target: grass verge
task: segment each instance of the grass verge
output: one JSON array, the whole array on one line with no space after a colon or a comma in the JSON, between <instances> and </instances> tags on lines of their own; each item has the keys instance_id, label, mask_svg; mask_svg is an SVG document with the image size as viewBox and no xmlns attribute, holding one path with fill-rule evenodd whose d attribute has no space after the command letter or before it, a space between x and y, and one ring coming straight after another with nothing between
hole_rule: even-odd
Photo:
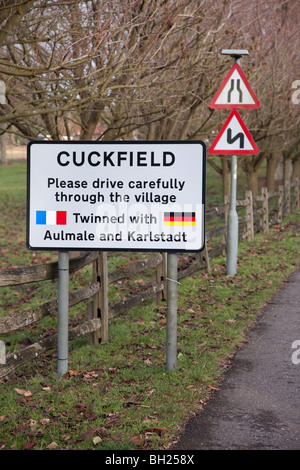
<instances>
[{"instance_id":1,"label":"grass verge","mask_svg":"<svg viewBox=\"0 0 300 470\"><path fill-rule=\"evenodd\" d=\"M247 332L261 313L263 307L284 283L288 275L298 267L300 262L300 214L295 214L271 230L268 236L256 235L254 243L240 242L239 247L238 272L234 277L226 277L225 258L220 257L212 262L211 273L197 273L181 281L178 290L178 364L175 372L166 373L165 365L166 304L145 303L112 320L109 326L109 342L96 346L88 346L85 337L70 344L68 375L61 379L56 378L56 351L45 354L33 362L17 370L13 376L0 382L0 449L26 449L111 450L144 449L155 450L168 448L180 433L188 417L201 409L221 382L224 375L231 365L235 352L243 345ZM5 222L0 229L2 267L17 266L47 261L49 254L34 254L24 248L25 187L21 184L25 168L18 167L22 176L8 171L5 179L8 187L1 187L0 196ZM49 298L57 292L56 283L48 282L42 287L20 286L15 290L2 288L0 299L1 315L13 314L24 303L23 308L31 308L38 299ZM17 341L25 346L44 335L55 333L56 319L46 318L38 330L30 326L15 336L1 338L13 351ZM72 281L76 285L85 283L89 274L85 270L83 275L76 274ZM70 323L85 315L84 307L77 307L70 318ZM128 288L125 283L119 286L120 294ZM15 215L19 215L20 223L12 223ZM11 195L17 185L17 194Z\"/></svg>"},{"instance_id":2,"label":"grass verge","mask_svg":"<svg viewBox=\"0 0 300 470\"><path fill-rule=\"evenodd\" d=\"M111 321L108 342L99 346L88 346L83 338L72 344L70 352L69 375L57 380L55 355L47 354L33 363L18 371L15 377L1 384L1 423L0 440L2 449L46 448L115 450L138 449L162 449L170 446L186 420L192 413L199 411L214 389L220 385L223 375L230 366L234 353L243 343L247 332L265 305L283 284L287 277L299 264L300 223L298 217L294 216L285 221L283 225L272 230L268 236L257 235L254 243L240 243L238 273L235 277L225 276L225 259L221 258L214 262L210 274L198 273L183 280L178 290L178 366L175 372L167 373L165 369L165 342L166 304L156 306L151 302L142 305Z\"/></svg>"}]
</instances>

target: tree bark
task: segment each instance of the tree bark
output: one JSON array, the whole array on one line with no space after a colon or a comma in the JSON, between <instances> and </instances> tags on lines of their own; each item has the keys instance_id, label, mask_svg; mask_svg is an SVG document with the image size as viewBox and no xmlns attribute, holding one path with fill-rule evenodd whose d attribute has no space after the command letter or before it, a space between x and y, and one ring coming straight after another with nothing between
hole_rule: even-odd
<instances>
[{"instance_id":1,"label":"tree bark","mask_svg":"<svg viewBox=\"0 0 300 470\"><path fill-rule=\"evenodd\" d=\"M6 164L7 162L6 142L6 139L4 134L0 135L0 164Z\"/></svg>"},{"instance_id":2,"label":"tree bark","mask_svg":"<svg viewBox=\"0 0 300 470\"><path fill-rule=\"evenodd\" d=\"M275 179L276 167L279 156L279 154L275 153L271 153L267 158L267 187L269 192L274 192L275 190Z\"/></svg>"},{"instance_id":3,"label":"tree bark","mask_svg":"<svg viewBox=\"0 0 300 470\"><path fill-rule=\"evenodd\" d=\"M252 192L253 196L258 196L258 185L257 168L253 165L247 160L245 160L245 170L247 177L248 183L248 187Z\"/></svg>"},{"instance_id":4,"label":"tree bark","mask_svg":"<svg viewBox=\"0 0 300 470\"><path fill-rule=\"evenodd\" d=\"M284 151L283 153L284 159L283 174L284 186L285 186L291 182L292 170L292 160L291 156L288 152Z\"/></svg>"},{"instance_id":5,"label":"tree bark","mask_svg":"<svg viewBox=\"0 0 300 470\"><path fill-rule=\"evenodd\" d=\"M222 173L223 193L223 201L224 201L226 196L230 197L230 164L229 160L225 159L226 158L221 158L222 164Z\"/></svg>"},{"instance_id":6,"label":"tree bark","mask_svg":"<svg viewBox=\"0 0 300 470\"><path fill-rule=\"evenodd\" d=\"M294 182L297 177L300 178L300 154L297 154L293 160L293 170L292 179Z\"/></svg>"}]
</instances>

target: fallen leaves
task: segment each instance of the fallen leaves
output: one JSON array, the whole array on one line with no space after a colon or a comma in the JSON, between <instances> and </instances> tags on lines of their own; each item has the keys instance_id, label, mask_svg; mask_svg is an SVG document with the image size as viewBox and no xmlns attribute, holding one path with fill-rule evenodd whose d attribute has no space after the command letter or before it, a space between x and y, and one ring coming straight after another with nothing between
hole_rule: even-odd
<instances>
[{"instance_id":1,"label":"fallen leaves","mask_svg":"<svg viewBox=\"0 0 300 470\"><path fill-rule=\"evenodd\" d=\"M219 388L209 385L208 386L211 390L215 390L215 391L219 390Z\"/></svg>"},{"instance_id":2,"label":"fallen leaves","mask_svg":"<svg viewBox=\"0 0 300 470\"><path fill-rule=\"evenodd\" d=\"M95 446L102 442L102 438L101 440L100 436L95 436L93 439L93 443Z\"/></svg>"},{"instance_id":3,"label":"fallen leaves","mask_svg":"<svg viewBox=\"0 0 300 470\"><path fill-rule=\"evenodd\" d=\"M39 421L42 425L46 425L50 423L50 419L48 418L43 418Z\"/></svg>"},{"instance_id":4,"label":"fallen leaves","mask_svg":"<svg viewBox=\"0 0 300 470\"><path fill-rule=\"evenodd\" d=\"M167 435L170 431L165 427L154 426L146 429L139 433L140 434L135 435L130 438L131 443L135 446L141 448L141 447L145 449L151 442L152 438L162 437Z\"/></svg>"},{"instance_id":5,"label":"fallen leaves","mask_svg":"<svg viewBox=\"0 0 300 470\"><path fill-rule=\"evenodd\" d=\"M165 427L152 427L147 429L146 430L142 432L146 434L152 433L150 434L159 434L157 435L161 436L166 433L169 432L167 428Z\"/></svg>"},{"instance_id":6,"label":"fallen leaves","mask_svg":"<svg viewBox=\"0 0 300 470\"><path fill-rule=\"evenodd\" d=\"M46 449L50 450L54 449L58 447L58 444L54 441L52 442L47 446L46 445Z\"/></svg>"},{"instance_id":7,"label":"fallen leaves","mask_svg":"<svg viewBox=\"0 0 300 470\"><path fill-rule=\"evenodd\" d=\"M30 450L34 448L36 444L37 440L36 436L34 439L24 444L23 443L22 450Z\"/></svg>"},{"instance_id":8,"label":"fallen leaves","mask_svg":"<svg viewBox=\"0 0 300 470\"><path fill-rule=\"evenodd\" d=\"M21 389L15 388L14 390L20 395L25 396L23 397L28 397L32 396L32 392L31 391L27 391L23 389Z\"/></svg>"},{"instance_id":9,"label":"fallen leaves","mask_svg":"<svg viewBox=\"0 0 300 470\"><path fill-rule=\"evenodd\" d=\"M108 413L107 418L108 416L108 419L105 424L106 427L114 426L122 421L122 418L119 413L115 412L117 413Z\"/></svg>"},{"instance_id":10,"label":"fallen leaves","mask_svg":"<svg viewBox=\"0 0 300 470\"><path fill-rule=\"evenodd\" d=\"M142 438L138 435L136 436L134 436L130 438L130 442L131 441L133 445L138 446L144 445L144 441L145 442L143 438Z\"/></svg>"}]
</instances>

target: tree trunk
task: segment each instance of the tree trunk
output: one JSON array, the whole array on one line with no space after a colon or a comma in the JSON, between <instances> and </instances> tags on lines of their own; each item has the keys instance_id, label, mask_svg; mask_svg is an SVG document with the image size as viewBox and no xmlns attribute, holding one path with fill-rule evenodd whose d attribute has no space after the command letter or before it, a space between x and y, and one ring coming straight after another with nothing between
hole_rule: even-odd
<instances>
[{"instance_id":1,"label":"tree trunk","mask_svg":"<svg viewBox=\"0 0 300 470\"><path fill-rule=\"evenodd\" d=\"M253 195L256 196L258 195L258 185L257 170L252 168L249 174L249 184L250 190L251 190Z\"/></svg>"},{"instance_id":2,"label":"tree trunk","mask_svg":"<svg viewBox=\"0 0 300 470\"><path fill-rule=\"evenodd\" d=\"M290 184L291 180L292 172L292 160L291 155L287 154L288 153L284 151L283 154L284 158L283 177L284 186L288 184Z\"/></svg>"},{"instance_id":3,"label":"tree trunk","mask_svg":"<svg viewBox=\"0 0 300 470\"><path fill-rule=\"evenodd\" d=\"M226 158L221 158L222 166L222 172L223 192L223 201L224 201L226 196L229 197L230 197L230 164L229 160L225 159Z\"/></svg>"},{"instance_id":4,"label":"tree trunk","mask_svg":"<svg viewBox=\"0 0 300 470\"><path fill-rule=\"evenodd\" d=\"M249 188L252 192L253 197L254 196L258 196L258 184L257 169L254 164L253 166L251 163L247 158L244 163L244 169L246 173L247 177L248 185L248 190Z\"/></svg>"},{"instance_id":5,"label":"tree trunk","mask_svg":"<svg viewBox=\"0 0 300 470\"><path fill-rule=\"evenodd\" d=\"M294 182L297 177L300 178L300 154L297 154L293 161L293 170L292 179Z\"/></svg>"},{"instance_id":6,"label":"tree trunk","mask_svg":"<svg viewBox=\"0 0 300 470\"><path fill-rule=\"evenodd\" d=\"M0 164L6 164L7 162L6 142L6 139L4 134L0 135Z\"/></svg>"},{"instance_id":7,"label":"tree trunk","mask_svg":"<svg viewBox=\"0 0 300 470\"><path fill-rule=\"evenodd\" d=\"M267 184L268 192L274 192L275 190L275 177L277 162L279 157L279 153L271 153L267 158Z\"/></svg>"}]
</instances>

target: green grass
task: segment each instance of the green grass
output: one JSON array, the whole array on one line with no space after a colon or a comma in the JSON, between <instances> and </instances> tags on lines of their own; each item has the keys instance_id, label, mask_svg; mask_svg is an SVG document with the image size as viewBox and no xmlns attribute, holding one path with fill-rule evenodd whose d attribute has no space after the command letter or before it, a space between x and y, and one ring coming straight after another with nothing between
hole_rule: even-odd
<instances>
[{"instance_id":1,"label":"green grass","mask_svg":"<svg viewBox=\"0 0 300 470\"><path fill-rule=\"evenodd\" d=\"M138 449L162 449L168 447L180 431L188 416L199 410L210 397L214 389L219 387L237 349L243 345L247 332L265 305L283 284L289 274L300 265L300 220L299 213L291 216L265 236L256 234L254 243L244 242L239 243L238 272L236 276L226 276L225 257L219 257L211 262L211 273L200 272L182 280L178 288L178 355L176 372L166 373L166 303L157 304L148 301L109 321L109 342L96 346L88 345L85 338L80 338L69 345L69 374L60 380L56 377L56 351L50 351L17 370L14 375L0 383L0 449L47 449L49 445L59 449L78 450L82 449L115 450ZM6 223L0 230L3 267L43 262L55 254L29 252L23 245L25 212L24 163L0 168L0 187L1 217L5 217ZM57 294L57 283L50 281L45 283L11 288L0 288L0 316L24 311ZM1 338L9 350L14 351L57 331L56 317L43 319L37 326L32 326ZM121 281L109 295L113 302L137 285L133 282ZM90 269L72 275L71 288L86 285L91 279ZM128 256L137 257L137 255L110 254L110 270L128 263ZM70 323L85 319L86 306L81 304L70 311ZM12 219L20 211L21 220L14 232ZM12 231L19 240L12 243ZM16 184L20 192L14 190Z\"/></svg>"}]
</instances>

